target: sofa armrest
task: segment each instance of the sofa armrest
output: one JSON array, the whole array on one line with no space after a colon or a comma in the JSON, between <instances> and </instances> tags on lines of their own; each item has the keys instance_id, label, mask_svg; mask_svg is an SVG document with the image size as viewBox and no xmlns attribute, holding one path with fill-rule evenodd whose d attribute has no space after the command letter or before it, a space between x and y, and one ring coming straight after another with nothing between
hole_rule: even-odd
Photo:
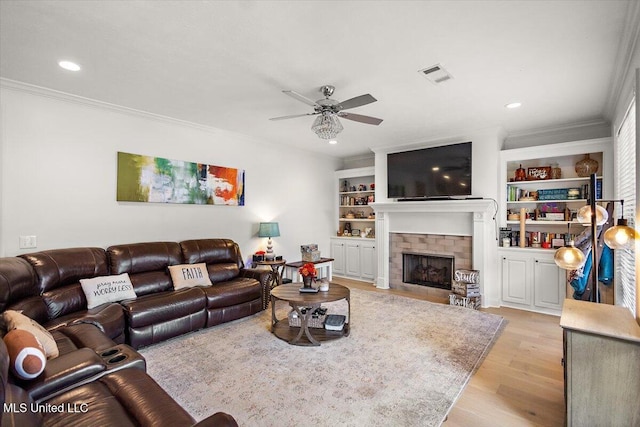
<instances>
[{"instance_id":1,"label":"sofa armrest","mask_svg":"<svg viewBox=\"0 0 640 427\"><path fill-rule=\"evenodd\" d=\"M59 356L55 358L47 360L45 368L42 374L34 380L15 382L21 387L26 390L31 397L35 400L40 400L45 399L71 386L77 385L88 379L95 377L107 369L103 360L92 349L86 348L82 348Z\"/></svg>"},{"instance_id":2,"label":"sofa armrest","mask_svg":"<svg viewBox=\"0 0 640 427\"><path fill-rule=\"evenodd\" d=\"M252 278L258 280L262 289L262 307L264 311L267 308L270 300L270 285L274 273L272 270L262 269L255 269L252 268L248 269L241 269L239 276L247 278Z\"/></svg>"},{"instance_id":3,"label":"sofa armrest","mask_svg":"<svg viewBox=\"0 0 640 427\"><path fill-rule=\"evenodd\" d=\"M195 424L193 427L238 427L236 420L230 415L226 413L222 412L218 412Z\"/></svg>"}]
</instances>

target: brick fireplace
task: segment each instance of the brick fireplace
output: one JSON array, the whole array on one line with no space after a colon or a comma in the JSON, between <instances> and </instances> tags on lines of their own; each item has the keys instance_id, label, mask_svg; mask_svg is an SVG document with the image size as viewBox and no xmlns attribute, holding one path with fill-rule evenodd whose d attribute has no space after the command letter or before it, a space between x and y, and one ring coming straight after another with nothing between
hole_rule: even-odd
<instances>
[{"instance_id":1,"label":"brick fireplace","mask_svg":"<svg viewBox=\"0 0 640 427\"><path fill-rule=\"evenodd\" d=\"M451 278L455 269L472 269L472 236L463 236L408 233L390 233L390 247L389 288L411 290L416 292L436 294L442 297L447 297L451 287ZM416 268L423 273L426 277L415 277ZM443 283L438 283L440 278L445 274L449 277ZM421 255L419 265L416 266L416 255ZM420 289L423 285L434 289ZM407 265L408 259L412 259L412 265Z\"/></svg>"}]
</instances>

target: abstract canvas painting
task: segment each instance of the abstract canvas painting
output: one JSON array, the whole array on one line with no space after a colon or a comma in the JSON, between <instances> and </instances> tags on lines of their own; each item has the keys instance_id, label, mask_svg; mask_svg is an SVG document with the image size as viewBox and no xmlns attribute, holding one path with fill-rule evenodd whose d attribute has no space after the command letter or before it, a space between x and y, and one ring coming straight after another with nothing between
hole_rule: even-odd
<instances>
[{"instance_id":1,"label":"abstract canvas painting","mask_svg":"<svg viewBox=\"0 0 640 427\"><path fill-rule=\"evenodd\" d=\"M184 161L128 153L118 152L117 181L117 201L188 204L235 205L244 206L244 170Z\"/></svg>"}]
</instances>

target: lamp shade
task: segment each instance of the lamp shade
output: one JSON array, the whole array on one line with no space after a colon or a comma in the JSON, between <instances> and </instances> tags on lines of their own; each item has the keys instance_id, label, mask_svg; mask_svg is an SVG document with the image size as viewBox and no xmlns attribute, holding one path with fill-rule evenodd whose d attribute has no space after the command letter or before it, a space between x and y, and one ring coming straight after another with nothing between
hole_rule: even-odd
<instances>
[{"instance_id":1,"label":"lamp shade","mask_svg":"<svg viewBox=\"0 0 640 427\"><path fill-rule=\"evenodd\" d=\"M618 220L618 221L616 226L610 228L605 232L604 237L605 242L611 249L629 249L635 244L635 240L639 238L638 233L632 228L627 225L627 220L622 218Z\"/></svg>"},{"instance_id":2,"label":"lamp shade","mask_svg":"<svg viewBox=\"0 0 640 427\"><path fill-rule=\"evenodd\" d=\"M579 249L573 246L573 242L571 242L569 246L562 247L557 250L554 256L554 260L557 265L561 268L568 270L575 270L581 267L586 262L586 258L583 252Z\"/></svg>"},{"instance_id":3,"label":"lamp shade","mask_svg":"<svg viewBox=\"0 0 640 427\"><path fill-rule=\"evenodd\" d=\"M579 209L577 215L577 220L585 226L589 226L591 222L591 218L592 214L590 205L586 205ZM608 221L609 216L607 210L600 205L596 205L596 223L599 227Z\"/></svg>"},{"instance_id":4,"label":"lamp shade","mask_svg":"<svg viewBox=\"0 0 640 427\"><path fill-rule=\"evenodd\" d=\"M258 237L279 237L280 235L279 228L279 224L276 222L261 222L259 226Z\"/></svg>"}]
</instances>

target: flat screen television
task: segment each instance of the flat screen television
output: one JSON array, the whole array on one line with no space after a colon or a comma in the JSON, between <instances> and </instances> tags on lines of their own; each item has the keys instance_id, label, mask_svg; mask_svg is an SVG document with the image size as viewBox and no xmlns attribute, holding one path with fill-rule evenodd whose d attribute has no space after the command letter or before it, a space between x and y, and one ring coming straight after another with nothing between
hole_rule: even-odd
<instances>
[{"instance_id":1,"label":"flat screen television","mask_svg":"<svg viewBox=\"0 0 640 427\"><path fill-rule=\"evenodd\" d=\"M472 142L465 142L456 144L388 154L387 161L388 198L403 200L445 198L471 195L472 161Z\"/></svg>"}]
</instances>

